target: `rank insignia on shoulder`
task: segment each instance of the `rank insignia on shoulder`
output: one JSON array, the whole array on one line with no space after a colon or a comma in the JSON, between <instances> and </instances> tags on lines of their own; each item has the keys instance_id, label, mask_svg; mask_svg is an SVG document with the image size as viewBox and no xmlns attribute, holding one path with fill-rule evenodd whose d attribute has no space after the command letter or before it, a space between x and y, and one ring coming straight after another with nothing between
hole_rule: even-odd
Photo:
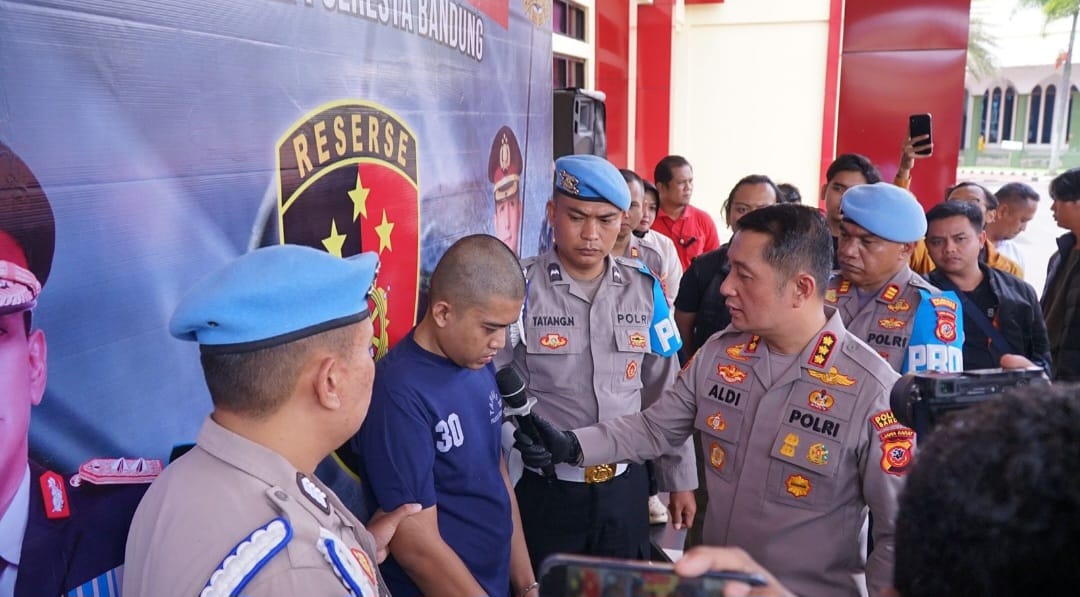
<instances>
[{"instance_id":1,"label":"rank insignia on shoulder","mask_svg":"<svg viewBox=\"0 0 1080 597\"><path fill-rule=\"evenodd\" d=\"M73 487L78 487L83 482L99 485L134 484L150 483L160 474L163 468L163 463L160 459L128 458L117 458L113 459L95 458L81 465L77 474L72 477L70 481Z\"/></svg>"},{"instance_id":2,"label":"rank insignia on shoulder","mask_svg":"<svg viewBox=\"0 0 1080 597\"><path fill-rule=\"evenodd\" d=\"M831 354L835 347L837 340L836 335L830 332L824 332L820 336L815 349L809 360L809 364L819 367L824 367L827 363Z\"/></svg>"},{"instance_id":3,"label":"rank insignia on shoulder","mask_svg":"<svg viewBox=\"0 0 1080 597\"><path fill-rule=\"evenodd\" d=\"M880 297L883 301L890 302L894 300L900 293L900 288L895 284L889 284L883 291Z\"/></svg>"},{"instance_id":4,"label":"rank insignia on shoulder","mask_svg":"<svg viewBox=\"0 0 1080 597\"><path fill-rule=\"evenodd\" d=\"M857 380L838 372L837 368L833 366L825 373L807 369L807 373L812 377L828 385L849 386L853 386Z\"/></svg>"},{"instance_id":5,"label":"rank insignia on shoulder","mask_svg":"<svg viewBox=\"0 0 1080 597\"><path fill-rule=\"evenodd\" d=\"M296 478L298 486L302 494L318 508L326 514L330 514L330 507L326 493L314 482L302 473L297 472Z\"/></svg>"},{"instance_id":6,"label":"rank insignia on shoulder","mask_svg":"<svg viewBox=\"0 0 1080 597\"><path fill-rule=\"evenodd\" d=\"M285 518L278 517L272 520L266 525L254 531L234 547L218 566L199 595L199 597L225 597L239 594L244 587L266 563L285 547L293 535L291 526Z\"/></svg>"},{"instance_id":7,"label":"rank insignia on shoulder","mask_svg":"<svg viewBox=\"0 0 1080 597\"><path fill-rule=\"evenodd\" d=\"M317 549L331 566L342 583L354 597L375 597L379 595L376 584L374 569L366 553L358 549L349 549L342 540L325 528L320 528L320 535L317 541Z\"/></svg>"},{"instance_id":8,"label":"rank insignia on shoulder","mask_svg":"<svg viewBox=\"0 0 1080 597\"><path fill-rule=\"evenodd\" d=\"M563 280L560 266L556 263L551 263L548 267L548 272L549 282L559 282Z\"/></svg>"},{"instance_id":9,"label":"rank insignia on shoulder","mask_svg":"<svg viewBox=\"0 0 1080 597\"><path fill-rule=\"evenodd\" d=\"M830 303L835 303L838 301L838 297L836 289L827 289L825 296L825 300Z\"/></svg>"},{"instance_id":10,"label":"rank insignia on shoulder","mask_svg":"<svg viewBox=\"0 0 1080 597\"><path fill-rule=\"evenodd\" d=\"M70 505L62 476L52 471L47 471L40 476L39 481L46 517L51 520L67 518L70 516Z\"/></svg>"},{"instance_id":11,"label":"rank insignia on shoulder","mask_svg":"<svg viewBox=\"0 0 1080 597\"><path fill-rule=\"evenodd\" d=\"M747 344L745 352L749 354L755 353L758 346L760 342L760 336L756 335L752 335L749 340Z\"/></svg>"},{"instance_id":12,"label":"rank insignia on shoulder","mask_svg":"<svg viewBox=\"0 0 1080 597\"><path fill-rule=\"evenodd\" d=\"M851 282L845 279L841 281L841 282L838 288L837 293L841 295L845 295L849 293L851 288Z\"/></svg>"}]
</instances>

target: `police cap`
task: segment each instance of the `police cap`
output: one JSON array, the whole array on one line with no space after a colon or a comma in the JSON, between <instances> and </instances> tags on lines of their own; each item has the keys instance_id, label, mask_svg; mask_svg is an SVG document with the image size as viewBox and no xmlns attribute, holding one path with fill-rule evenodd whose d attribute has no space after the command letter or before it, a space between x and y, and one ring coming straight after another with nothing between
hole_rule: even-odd
<instances>
[{"instance_id":1,"label":"police cap","mask_svg":"<svg viewBox=\"0 0 1080 597\"><path fill-rule=\"evenodd\" d=\"M556 192L575 199L587 201L609 202L624 211L628 209L630 204L629 188L617 168L605 159L594 155L567 155L556 160L554 186Z\"/></svg>"},{"instance_id":2,"label":"police cap","mask_svg":"<svg viewBox=\"0 0 1080 597\"><path fill-rule=\"evenodd\" d=\"M925 235L927 226L924 210L912 193L895 185L883 182L852 186L842 195L841 212L844 220L855 223L875 235L886 240L903 243L917 241Z\"/></svg>"}]
</instances>

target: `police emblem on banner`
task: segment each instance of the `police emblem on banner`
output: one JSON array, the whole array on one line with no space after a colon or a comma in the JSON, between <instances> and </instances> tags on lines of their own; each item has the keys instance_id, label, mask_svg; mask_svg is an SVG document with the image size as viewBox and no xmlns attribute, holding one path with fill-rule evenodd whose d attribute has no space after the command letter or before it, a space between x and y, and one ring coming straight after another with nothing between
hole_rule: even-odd
<instances>
[{"instance_id":1,"label":"police emblem on banner","mask_svg":"<svg viewBox=\"0 0 1080 597\"><path fill-rule=\"evenodd\" d=\"M311 246L343 258L369 251L378 252L381 263L376 289L372 292L375 358L379 358L414 326L418 305L420 251L419 226L418 142L412 130L395 114L372 102L345 100L322 105L297 120L277 143L279 243Z\"/></svg>"}]
</instances>

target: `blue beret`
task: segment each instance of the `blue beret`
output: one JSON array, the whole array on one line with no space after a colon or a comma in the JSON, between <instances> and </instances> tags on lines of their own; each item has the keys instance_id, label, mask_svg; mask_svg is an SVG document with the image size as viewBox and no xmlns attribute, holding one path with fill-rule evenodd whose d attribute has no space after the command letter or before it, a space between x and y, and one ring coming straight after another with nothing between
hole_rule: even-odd
<instances>
[{"instance_id":1,"label":"blue beret","mask_svg":"<svg viewBox=\"0 0 1080 597\"><path fill-rule=\"evenodd\" d=\"M915 242L925 236L927 224L924 210L912 193L895 185L883 182L857 185L848 189L842 196L841 211L844 220L850 221L864 228L869 232L883 239L895 242Z\"/></svg>"},{"instance_id":2,"label":"blue beret","mask_svg":"<svg viewBox=\"0 0 1080 597\"><path fill-rule=\"evenodd\" d=\"M594 155L567 155L556 160L554 185L555 191L572 198L587 201L606 201L625 211L630 207L629 187L617 168L605 159Z\"/></svg>"},{"instance_id":3,"label":"blue beret","mask_svg":"<svg viewBox=\"0 0 1080 597\"><path fill-rule=\"evenodd\" d=\"M283 344L322 332L361 321L369 316L367 297L374 283L378 267L378 256L374 253L363 253L345 260L313 248L296 245L280 245L257 249L238 258L215 273L201 280L189 291L176 308L169 325L170 333L177 338L198 342L203 353L214 354L249 352Z\"/></svg>"}]
</instances>

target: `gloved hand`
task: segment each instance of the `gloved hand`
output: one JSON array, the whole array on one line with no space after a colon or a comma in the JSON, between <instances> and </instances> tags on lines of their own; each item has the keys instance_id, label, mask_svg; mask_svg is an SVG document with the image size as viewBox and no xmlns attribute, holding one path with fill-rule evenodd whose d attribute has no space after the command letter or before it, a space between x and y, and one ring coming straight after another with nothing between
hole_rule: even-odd
<instances>
[{"instance_id":1,"label":"gloved hand","mask_svg":"<svg viewBox=\"0 0 1080 597\"><path fill-rule=\"evenodd\" d=\"M542 469L555 463L567 463L576 464L580 463L582 456L580 445L575 434L571 432L558 429L545 419L532 413L525 421L531 421L531 425L523 423L515 433L515 447L521 452L523 461L526 466Z\"/></svg>"}]
</instances>

